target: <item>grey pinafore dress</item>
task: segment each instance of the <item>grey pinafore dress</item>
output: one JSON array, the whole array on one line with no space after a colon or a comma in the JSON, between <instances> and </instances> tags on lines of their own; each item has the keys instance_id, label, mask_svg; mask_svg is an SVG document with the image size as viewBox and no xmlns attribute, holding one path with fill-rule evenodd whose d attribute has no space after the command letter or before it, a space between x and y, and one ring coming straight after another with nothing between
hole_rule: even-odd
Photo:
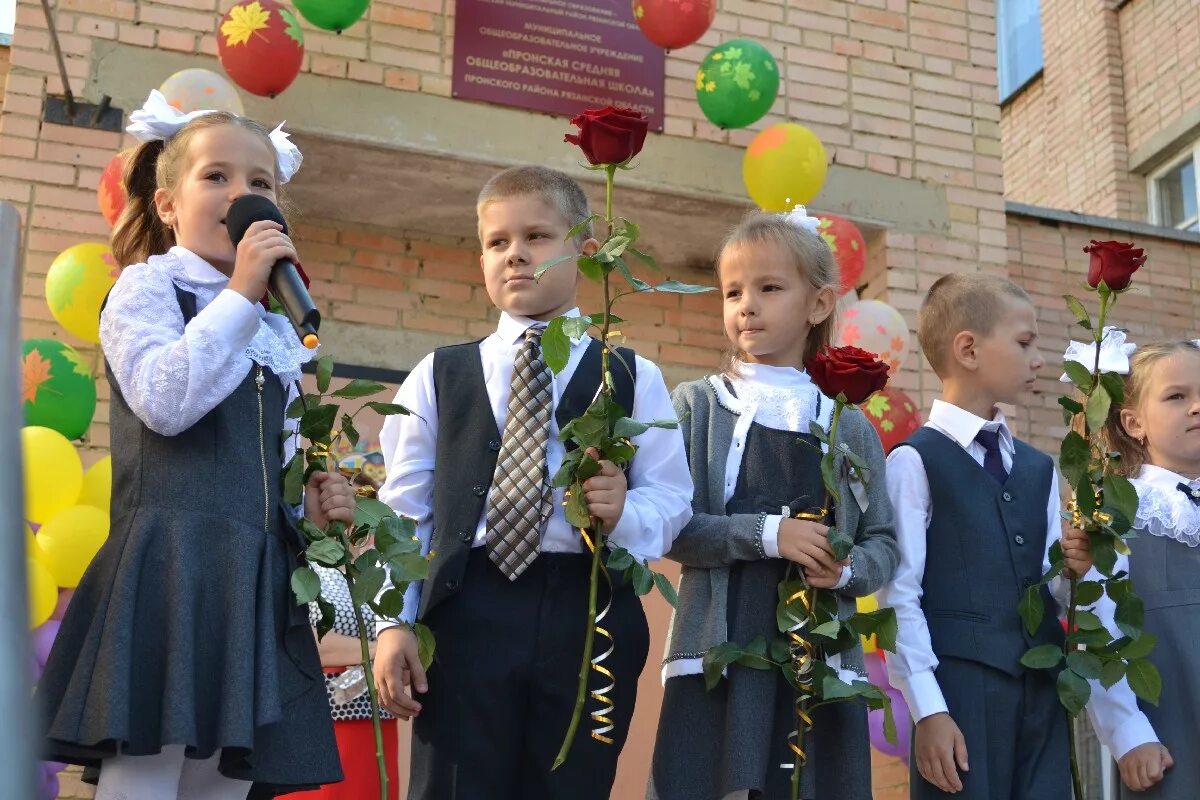
<instances>
[{"instance_id":1,"label":"grey pinafore dress","mask_svg":"<svg viewBox=\"0 0 1200 800\"><path fill-rule=\"evenodd\" d=\"M270 370L254 365L231 395L189 429L171 438L153 432L129 409L110 370L113 473L110 535L84 575L64 618L36 692L48 726L45 758L95 768L116 752L134 756L158 753L164 745L186 745L187 757L204 759L219 753L221 774L254 783L249 796L260 799L342 780L321 668L306 608L295 603L289 577L297 563L301 544L279 492L285 394L280 381ZM195 296L176 288L185 323L196 314Z\"/></svg>"},{"instance_id":2,"label":"grey pinafore dress","mask_svg":"<svg viewBox=\"0 0 1200 800\"><path fill-rule=\"evenodd\" d=\"M749 791L749 797L776 800L790 799L791 769L780 767L795 760L785 738L795 727L794 690L778 670L762 671L731 664L721 683L709 693L701 675L678 676L667 679L648 800L720 800L730 793ZM814 437L751 423L736 486L726 512L779 514L782 506L820 507L825 491L821 478L819 445ZM814 728L807 738L810 765L802 774L801 796L807 800L871 800L869 739L866 706L857 702L827 705L813 713ZM730 570L728 605L729 639L744 646L760 635L768 641L779 635L776 623L777 588L790 563L778 558L736 563Z\"/></svg>"}]
</instances>

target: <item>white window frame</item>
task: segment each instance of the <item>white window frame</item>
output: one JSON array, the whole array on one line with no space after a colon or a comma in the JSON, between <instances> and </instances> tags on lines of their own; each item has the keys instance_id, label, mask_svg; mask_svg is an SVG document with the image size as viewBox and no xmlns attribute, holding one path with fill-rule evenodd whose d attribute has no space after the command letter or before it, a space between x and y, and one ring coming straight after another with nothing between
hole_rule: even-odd
<instances>
[{"instance_id":1,"label":"white window frame","mask_svg":"<svg viewBox=\"0 0 1200 800\"><path fill-rule=\"evenodd\" d=\"M1160 198L1159 183L1164 176L1189 160L1193 162L1194 167L1193 171L1196 183L1197 213L1200 218L1200 139L1186 149L1176 155L1148 176L1147 184L1149 219L1151 224L1187 232L1189 227L1198 223L1198 218L1192 218L1178 224L1169 225L1165 222Z\"/></svg>"}]
</instances>

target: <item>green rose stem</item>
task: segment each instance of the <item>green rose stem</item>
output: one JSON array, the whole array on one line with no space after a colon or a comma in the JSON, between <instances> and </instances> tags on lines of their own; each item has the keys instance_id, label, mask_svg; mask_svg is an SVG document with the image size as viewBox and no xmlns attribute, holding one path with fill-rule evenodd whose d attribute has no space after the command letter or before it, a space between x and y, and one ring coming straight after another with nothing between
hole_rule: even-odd
<instances>
[{"instance_id":1,"label":"green rose stem","mask_svg":"<svg viewBox=\"0 0 1200 800\"><path fill-rule=\"evenodd\" d=\"M591 518L592 537L590 542L592 552L589 581L588 610L583 651L576 698L571 718L562 744L551 769L556 769L566 761L576 735L586 699L595 635L599 576L604 533L599 519ZM601 357L602 379L600 394L607 397L611 394L609 337L610 333L612 304L610 281L610 271L605 270L602 281L605 312L601 332ZM612 202L616 165L606 163L604 167L606 192L605 205L605 221L608 231L608 237L612 236L614 225L612 210ZM573 488L582 492L582 484Z\"/></svg>"}]
</instances>

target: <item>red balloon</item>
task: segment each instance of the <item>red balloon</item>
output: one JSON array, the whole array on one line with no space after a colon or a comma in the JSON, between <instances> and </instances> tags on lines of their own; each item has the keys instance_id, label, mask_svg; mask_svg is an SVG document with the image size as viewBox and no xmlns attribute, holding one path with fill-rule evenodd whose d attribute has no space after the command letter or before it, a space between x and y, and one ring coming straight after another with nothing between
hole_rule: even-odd
<instances>
[{"instance_id":1,"label":"red balloon","mask_svg":"<svg viewBox=\"0 0 1200 800\"><path fill-rule=\"evenodd\" d=\"M889 386L869 398L861 407L868 419L879 435L885 452L889 451L918 429L922 422L920 412L915 403L902 391L896 388Z\"/></svg>"},{"instance_id":2,"label":"red balloon","mask_svg":"<svg viewBox=\"0 0 1200 800\"><path fill-rule=\"evenodd\" d=\"M112 157L104 169L97 185L97 197L100 210L109 224L114 225L123 209L127 198L122 179L125 163L125 153L118 153Z\"/></svg>"},{"instance_id":3,"label":"red balloon","mask_svg":"<svg viewBox=\"0 0 1200 800\"><path fill-rule=\"evenodd\" d=\"M644 35L654 44L668 50L681 48L698 41L713 23L717 7L717 0L633 0L633 9L635 18Z\"/></svg>"},{"instance_id":4,"label":"red balloon","mask_svg":"<svg viewBox=\"0 0 1200 800\"><path fill-rule=\"evenodd\" d=\"M273 0L243 0L231 8L223 17L218 32L218 51L220 63L233 81L246 91L261 96L274 97L286 89L294 80L300 69L304 54L303 33L298 20L293 12Z\"/></svg>"},{"instance_id":5,"label":"red balloon","mask_svg":"<svg viewBox=\"0 0 1200 800\"><path fill-rule=\"evenodd\" d=\"M832 250L839 267L841 278L840 294L845 294L852 289L856 288L864 270L866 253L866 243L861 231L850 221L840 216L832 214L813 214L820 220L819 231Z\"/></svg>"}]
</instances>

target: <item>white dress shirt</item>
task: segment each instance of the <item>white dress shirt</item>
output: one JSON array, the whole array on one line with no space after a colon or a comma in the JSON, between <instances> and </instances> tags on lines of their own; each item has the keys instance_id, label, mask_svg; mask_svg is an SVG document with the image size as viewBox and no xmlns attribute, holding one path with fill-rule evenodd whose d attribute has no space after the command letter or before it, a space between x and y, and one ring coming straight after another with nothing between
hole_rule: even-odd
<instances>
[{"instance_id":1,"label":"white dress shirt","mask_svg":"<svg viewBox=\"0 0 1200 800\"><path fill-rule=\"evenodd\" d=\"M890 682L903 694L915 722L931 715L948 711L947 705L934 673L939 662L932 649L928 626L920 604L926 559L926 536L932 513L929 481L920 454L912 447L898 447L888 456L886 473L888 489L896 514L896 535L902 559L892 582L880 592L880 604L895 608L899 625L895 652L886 658ZM1120 735L1109 734L1108 743L1117 759L1136 744L1157 740L1124 680L1106 692L1098 681L1092 681L1092 696L1088 708L1097 731L1120 731ZM1003 413L997 410L989 421L945 401L937 400L933 405L926 425L956 441L982 467L986 450L974 438L983 429L998 432L1004 469L1011 472L1015 447ZM1054 542L1061 540L1061 504L1058 475L1054 470L1046 509L1047 531L1042 573L1050 568L1049 551ZM1059 576L1048 587L1057 602L1060 619L1065 616L1070 584ZM1102 619L1114 613L1113 603L1106 595L1095 605ZM1087 578L1098 579L1095 570Z\"/></svg>"},{"instance_id":2,"label":"white dress shirt","mask_svg":"<svg viewBox=\"0 0 1200 800\"><path fill-rule=\"evenodd\" d=\"M634 439L639 449L628 470L628 490L623 513L608 539L645 561L661 558L690 517L693 488L681 433L676 429L651 428ZM406 406L413 414L389 416L382 427L380 438L388 476L378 496L399 514L415 520L423 554L429 550L432 533L433 492L438 419L433 377L433 354L419 362L398 391L395 402ZM501 433L505 427L513 366L526 329L541 322L502 313L496 332L481 341L479 347L490 410ZM629 417L645 422L677 418L658 366L638 355L633 409L627 410ZM554 510L543 532L541 552L579 553L584 549L578 531L568 524L562 512L564 488L555 488L552 501ZM570 381L591 339L585 336L572 340L568 364L553 380L554 409ZM552 414L546 462L551 477L558 471L566 452L558 438L559 426ZM402 622L414 622L422 586L413 582L406 591ZM476 525L473 547L486 544L486 505ZM394 621L377 620L379 630L395 625Z\"/></svg>"}]
</instances>

